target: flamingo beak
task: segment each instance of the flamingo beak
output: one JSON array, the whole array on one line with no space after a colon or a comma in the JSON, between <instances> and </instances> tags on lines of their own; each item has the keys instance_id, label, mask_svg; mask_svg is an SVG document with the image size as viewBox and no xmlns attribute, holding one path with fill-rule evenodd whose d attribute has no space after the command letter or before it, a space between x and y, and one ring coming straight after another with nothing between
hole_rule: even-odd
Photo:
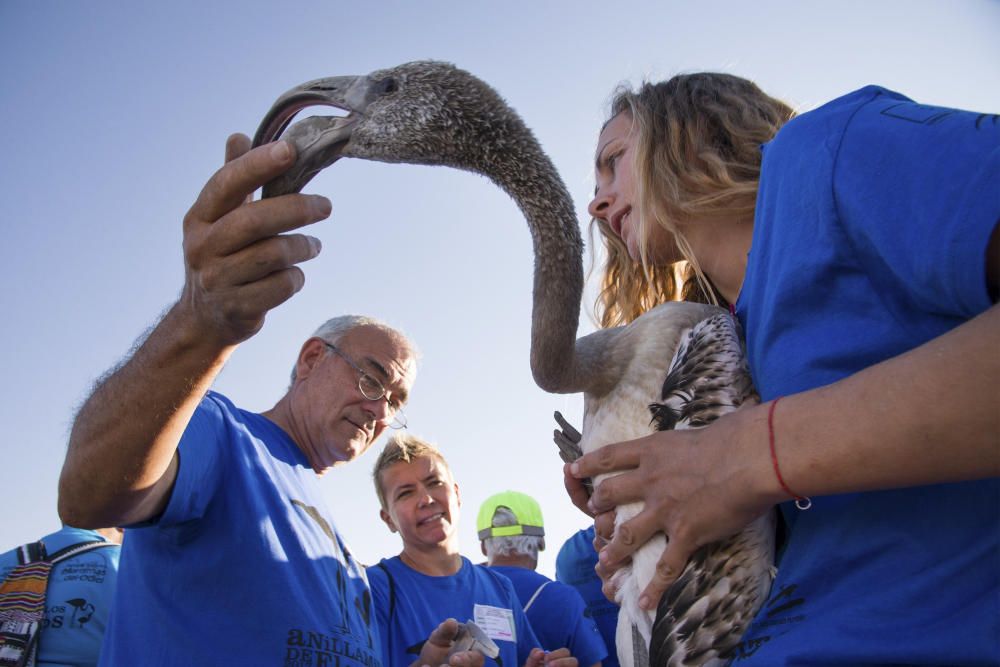
<instances>
[{"instance_id":1,"label":"flamingo beak","mask_svg":"<svg viewBox=\"0 0 1000 667\"><path fill-rule=\"evenodd\" d=\"M280 139L292 142L297 150L297 160L290 169L263 186L262 199L298 192L321 170L331 165L340 158L353 130L369 105L380 92L368 76L342 76L318 79L296 86L279 97L261 121L253 141L253 148ZM311 106L327 106L347 111L347 116L313 116L289 126L294 116L303 109Z\"/></svg>"}]
</instances>

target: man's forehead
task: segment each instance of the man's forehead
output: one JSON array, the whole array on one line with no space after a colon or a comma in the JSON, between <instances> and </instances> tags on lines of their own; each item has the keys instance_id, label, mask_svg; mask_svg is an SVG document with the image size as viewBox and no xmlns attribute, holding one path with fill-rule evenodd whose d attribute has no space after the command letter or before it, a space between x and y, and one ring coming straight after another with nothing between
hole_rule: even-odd
<instances>
[{"instance_id":1,"label":"man's forehead","mask_svg":"<svg viewBox=\"0 0 1000 667\"><path fill-rule=\"evenodd\" d=\"M347 348L357 356L359 364L367 370L372 371L381 379L411 381L415 373L416 357L412 344L399 333L371 326L362 326L351 330L341 338L339 346Z\"/></svg>"}]
</instances>

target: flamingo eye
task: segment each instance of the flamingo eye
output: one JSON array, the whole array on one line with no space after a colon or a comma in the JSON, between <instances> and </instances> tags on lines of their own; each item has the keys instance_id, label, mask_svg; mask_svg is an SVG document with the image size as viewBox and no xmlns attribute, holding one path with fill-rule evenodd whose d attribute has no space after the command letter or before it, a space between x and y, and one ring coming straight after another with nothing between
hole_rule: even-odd
<instances>
[{"instance_id":1,"label":"flamingo eye","mask_svg":"<svg viewBox=\"0 0 1000 667\"><path fill-rule=\"evenodd\" d=\"M379 94L388 94L396 92L398 89L398 83L393 77L389 77L380 81L377 86L376 89Z\"/></svg>"}]
</instances>

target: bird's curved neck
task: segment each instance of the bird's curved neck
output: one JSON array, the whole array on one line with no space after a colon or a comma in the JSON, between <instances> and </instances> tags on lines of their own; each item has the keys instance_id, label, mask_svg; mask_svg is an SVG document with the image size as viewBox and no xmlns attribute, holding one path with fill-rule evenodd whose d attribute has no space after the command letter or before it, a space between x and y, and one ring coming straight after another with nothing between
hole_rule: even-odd
<instances>
[{"instance_id":1,"label":"bird's curved neck","mask_svg":"<svg viewBox=\"0 0 1000 667\"><path fill-rule=\"evenodd\" d=\"M583 287L583 244L572 198L551 161L533 139L514 146L499 146L489 153L495 158L477 169L509 194L517 204L526 218L532 237L535 257L532 326L531 364L536 383L547 391L561 393L582 391L574 361L574 352Z\"/></svg>"}]
</instances>

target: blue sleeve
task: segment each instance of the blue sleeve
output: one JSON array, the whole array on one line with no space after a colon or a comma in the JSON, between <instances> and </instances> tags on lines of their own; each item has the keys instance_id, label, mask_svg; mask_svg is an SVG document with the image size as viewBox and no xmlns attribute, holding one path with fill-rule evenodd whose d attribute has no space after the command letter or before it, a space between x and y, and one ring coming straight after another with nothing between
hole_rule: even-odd
<instances>
[{"instance_id":1,"label":"blue sleeve","mask_svg":"<svg viewBox=\"0 0 1000 667\"><path fill-rule=\"evenodd\" d=\"M202 517L207 506L219 485L225 462L224 451L226 440L226 405L210 393L199 404L182 436L178 447L179 463L177 476L166 509L156 523L162 527L182 524Z\"/></svg>"},{"instance_id":2,"label":"blue sleeve","mask_svg":"<svg viewBox=\"0 0 1000 667\"><path fill-rule=\"evenodd\" d=\"M886 92L858 109L844 132L834 168L834 195L839 216L863 266L904 290L922 310L971 318L991 306L986 285L985 260L989 239L1000 218L1000 116L928 106Z\"/></svg>"}]
</instances>

